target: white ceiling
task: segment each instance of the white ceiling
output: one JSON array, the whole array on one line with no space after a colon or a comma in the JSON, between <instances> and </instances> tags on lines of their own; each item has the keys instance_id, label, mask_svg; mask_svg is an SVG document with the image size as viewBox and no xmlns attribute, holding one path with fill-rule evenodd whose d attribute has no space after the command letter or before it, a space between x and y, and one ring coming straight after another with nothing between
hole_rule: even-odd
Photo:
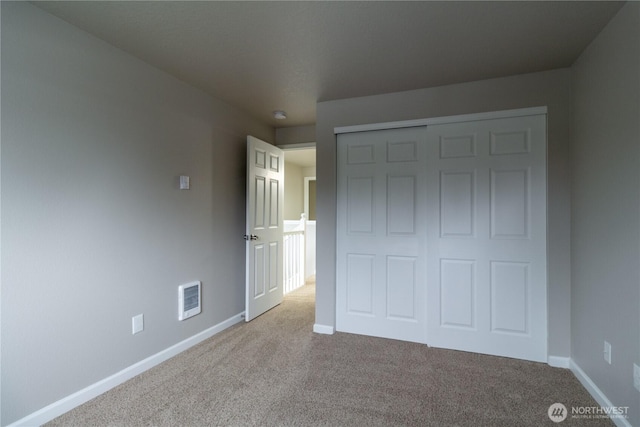
<instances>
[{"instance_id":1,"label":"white ceiling","mask_svg":"<svg viewBox=\"0 0 640 427\"><path fill-rule=\"evenodd\" d=\"M168 1L150 2L54 1L34 4L161 69L276 127L284 127L314 124L316 102L444 85L570 66L622 5L616 2L571 1L567 2L435 2L425 1L320 2L300 1L218 2ZM272 116L273 110L286 110L289 119L277 122Z\"/></svg>"}]
</instances>

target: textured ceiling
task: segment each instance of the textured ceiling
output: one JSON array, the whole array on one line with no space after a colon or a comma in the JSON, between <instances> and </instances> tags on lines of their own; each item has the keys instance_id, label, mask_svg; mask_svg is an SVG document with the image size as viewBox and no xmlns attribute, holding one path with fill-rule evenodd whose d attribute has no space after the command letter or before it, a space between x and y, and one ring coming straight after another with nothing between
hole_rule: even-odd
<instances>
[{"instance_id":1,"label":"textured ceiling","mask_svg":"<svg viewBox=\"0 0 640 427\"><path fill-rule=\"evenodd\" d=\"M301 1L273 2L109 1L33 2L38 6L194 86L276 127L315 124L315 103L322 101L408 90L546 70L570 66L622 5L616 2L398 2L315 2ZM285 110L289 116L284 122L272 118L273 110Z\"/></svg>"}]
</instances>

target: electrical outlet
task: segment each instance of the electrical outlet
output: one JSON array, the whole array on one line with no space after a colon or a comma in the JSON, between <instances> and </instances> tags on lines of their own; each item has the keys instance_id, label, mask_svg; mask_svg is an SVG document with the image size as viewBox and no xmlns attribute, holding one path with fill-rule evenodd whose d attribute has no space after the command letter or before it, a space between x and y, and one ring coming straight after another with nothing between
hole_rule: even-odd
<instances>
[{"instance_id":1,"label":"electrical outlet","mask_svg":"<svg viewBox=\"0 0 640 427\"><path fill-rule=\"evenodd\" d=\"M640 366L634 363L633 368L633 372L634 386L639 392L640 390Z\"/></svg>"},{"instance_id":2,"label":"electrical outlet","mask_svg":"<svg viewBox=\"0 0 640 427\"><path fill-rule=\"evenodd\" d=\"M144 327L144 321L143 314L135 315L132 319L132 334L135 334L140 332L143 331Z\"/></svg>"},{"instance_id":3,"label":"electrical outlet","mask_svg":"<svg viewBox=\"0 0 640 427\"><path fill-rule=\"evenodd\" d=\"M612 348L611 350L611 345L609 342L605 341L604 344L604 359L607 363L611 364L612 363L611 361L612 359L611 354Z\"/></svg>"}]
</instances>

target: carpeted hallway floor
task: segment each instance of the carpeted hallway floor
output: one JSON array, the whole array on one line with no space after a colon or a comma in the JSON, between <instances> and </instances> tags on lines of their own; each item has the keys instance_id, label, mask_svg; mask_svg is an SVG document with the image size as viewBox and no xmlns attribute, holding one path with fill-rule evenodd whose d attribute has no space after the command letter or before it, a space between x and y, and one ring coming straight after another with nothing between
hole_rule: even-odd
<instances>
[{"instance_id":1,"label":"carpeted hallway floor","mask_svg":"<svg viewBox=\"0 0 640 427\"><path fill-rule=\"evenodd\" d=\"M313 334L315 285L307 285L287 296L282 304L248 324L238 324L52 421L47 426L376 426L471 426L614 425L609 419L579 419L570 417L557 425L546 415L550 405L558 401L568 407L598 406L570 371L538 363L432 348L418 344L339 333L332 336Z\"/></svg>"}]
</instances>

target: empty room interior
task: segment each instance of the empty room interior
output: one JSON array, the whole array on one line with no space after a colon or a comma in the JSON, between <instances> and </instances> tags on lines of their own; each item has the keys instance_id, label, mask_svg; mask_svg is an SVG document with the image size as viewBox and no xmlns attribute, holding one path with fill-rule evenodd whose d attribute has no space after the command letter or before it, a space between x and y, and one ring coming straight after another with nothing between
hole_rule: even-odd
<instances>
[{"instance_id":1,"label":"empty room interior","mask_svg":"<svg viewBox=\"0 0 640 427\"><path fill-rule=\"evenodd\" d=\"M204 347L227 348L235 333L258 339L274 316L286 316L299 299L308 311L292 344L309 343L303 365L310 386L339 384L316 369L349 345L366 352L421 354L422 349L450 352L449 362L464 359L459 368L518 372L518 364L572 379L595 404L596 413L564 403L569 424L609 421L620 426L640 426L640 2L590 1L550 2L323 2L217 2L1 1L0 274L0 426L42 425L116 388ZM303 292L283 297L282 223L300 221L301 229L313 230L312 267L304 259ZM346 403L313 407L314 395L305 395L306 424L333 425L354 396L338 393ZM297 425L275 406L268 413L200 421L212 425ZM387 425L447 425L436 406L413 420L392 409ZM551 402L541 401L545 411L537 415L515 407L522 425L553 425ZM237 359L223 375L250 388L255 375ZM351 413L343 425L386 425L364 411ZM284 167L285 154L311 150L313 159ZM402 383L392 390L378 383L375 396L398 393ZM456 393L455 386L442 383L442 393ZM286 191L297 206L281 204ZM361 370L337 364L334 372ZM427 385L435 399L439 386ZM209 400L194 392L193 401ZM189 397L189 387L175 391Z\"/></svg>"}]
</instances>

